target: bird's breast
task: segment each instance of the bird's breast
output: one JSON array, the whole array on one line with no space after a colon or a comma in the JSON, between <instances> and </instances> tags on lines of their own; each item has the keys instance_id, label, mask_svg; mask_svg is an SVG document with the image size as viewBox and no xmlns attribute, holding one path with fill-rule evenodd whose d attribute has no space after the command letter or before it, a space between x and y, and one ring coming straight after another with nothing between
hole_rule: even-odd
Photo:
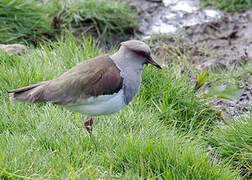
<instances>
[{"instance_id":1,"label":"bird's breast","mask_svg":"<svg viewBox=\"0 0 252 180\"><path fill-rule=\"evenodd\" d=\"M92 116L102 115L114 113L119 111L126 105L124 96L123 89L120 90L120 91L111 95L102 95L95 97L91 97L85 100L80 100L74 104L70 104L66 106L66 108L72 111L83 113L87 115Z\"/></svg>"}]
</instances>

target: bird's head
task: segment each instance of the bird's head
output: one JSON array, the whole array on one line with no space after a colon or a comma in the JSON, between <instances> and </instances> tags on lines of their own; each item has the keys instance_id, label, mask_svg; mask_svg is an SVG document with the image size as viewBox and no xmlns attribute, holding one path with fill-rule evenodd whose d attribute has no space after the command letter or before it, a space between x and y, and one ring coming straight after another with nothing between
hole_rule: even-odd
<instances>
[{"instance_id":1,"label":"bird's head","mask_svg":"<svg viewBox=\"0 0 252 180\"><path fill-rule=\"evenodd\" d=\"M149 46L145 43L141 41L137 40L130 40L128 41L122 42L121 45L125 47L129 50L133 52L136 56L140 57L141 58L136 58L144 61L144 64L150 64L155 66L160 69L162 69L160 65L151 57L151 51Z\"/></svg>"}]
</instances>

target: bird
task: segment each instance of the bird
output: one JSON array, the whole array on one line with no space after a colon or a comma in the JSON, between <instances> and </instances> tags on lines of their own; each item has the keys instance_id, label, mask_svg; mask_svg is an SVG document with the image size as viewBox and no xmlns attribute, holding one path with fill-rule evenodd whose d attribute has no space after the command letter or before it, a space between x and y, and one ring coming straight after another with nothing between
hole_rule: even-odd
<instances>
[{"instance_id":1,"label":"bird","mask_svg":"<svg viewBox=\"0 0 252 180\"><path fill-rule=\"evenodd\" d=\"M145 43L138 40L129 40L121 43L118 51L111 55L106 54L90 59L84 61L54 79L41 82L24 87L8 91L10 101L15 102L27 102L32 103L47 102L62 106L71 111L83 113L89 117L84 121L84 125L89 133L92 133L93 117L96 116L110 114L120 111L124 107L129 104L131 100L135 97L140 88L142 71L145 64L150 64L160 69L162 69L160 65L151 57L151 48Z\"/></svg>"}]
</instances>

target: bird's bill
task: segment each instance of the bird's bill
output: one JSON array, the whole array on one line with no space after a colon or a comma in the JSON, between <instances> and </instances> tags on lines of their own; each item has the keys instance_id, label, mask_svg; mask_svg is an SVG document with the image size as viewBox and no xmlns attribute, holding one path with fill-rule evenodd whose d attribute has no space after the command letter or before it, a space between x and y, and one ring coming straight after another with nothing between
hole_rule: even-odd
<instances>
[{"instance_id":1,"label":"bird's bill","mask_svg":"<svg viewBox=\"0 0 252 180\"><path fill-rule=\"evenodd\" d=\"M156 66L157 68L162 69L162 68L150 55L147 59L147 62L152 65Z\"/></svg>"}]
</instances>

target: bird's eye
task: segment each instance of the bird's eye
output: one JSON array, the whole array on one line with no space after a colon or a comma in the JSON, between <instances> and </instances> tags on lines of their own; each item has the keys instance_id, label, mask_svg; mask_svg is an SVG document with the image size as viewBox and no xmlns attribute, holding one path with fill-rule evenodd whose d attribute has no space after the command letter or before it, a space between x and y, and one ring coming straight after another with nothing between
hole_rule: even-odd
<instances>
[{"instance_id":1,"label":"bird's eye","mask_svg":"<svg viewBox=\"0 0 252 180\"><path fill-rule=\"evenodd\" d=\"M142 51L137 51L136 53L140 56L144 56L145 53Z\"/></svg>"}]
</instances>

